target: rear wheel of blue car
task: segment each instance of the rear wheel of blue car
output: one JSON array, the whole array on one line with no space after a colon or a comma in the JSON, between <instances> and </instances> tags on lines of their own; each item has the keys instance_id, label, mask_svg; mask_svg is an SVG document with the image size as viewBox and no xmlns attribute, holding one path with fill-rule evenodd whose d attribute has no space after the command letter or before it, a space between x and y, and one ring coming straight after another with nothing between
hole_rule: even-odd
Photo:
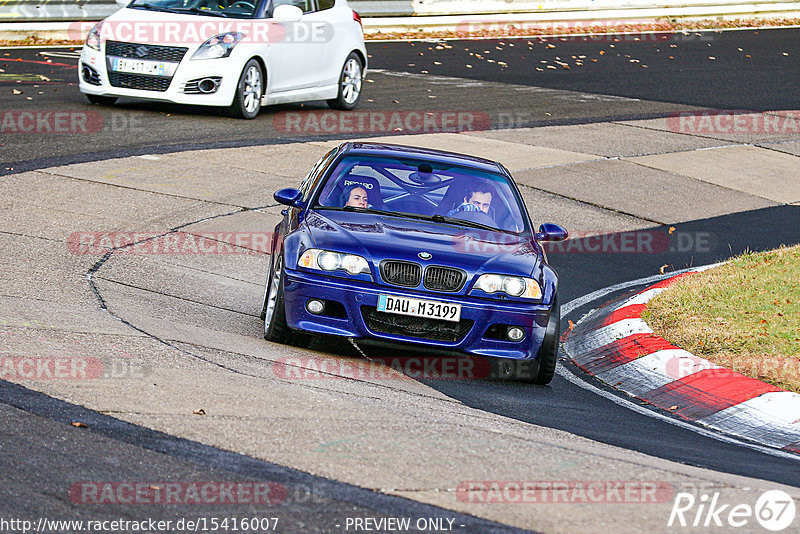
<instances>
[{"instance_id":1,"label":"rear wheel of blue car","mask_svg":"<svg viewBox=\"0 0 800 534\"><path fill-rule=\"evenodd\" d=\"M284 300L284 258L282 253L276 259L265 290L265 298L262 313L265 323L264 338L270 341L298 346L306 346L309 340L307 334L292 331L289 327L286 320Z\"/></svg>"}]
</instances>

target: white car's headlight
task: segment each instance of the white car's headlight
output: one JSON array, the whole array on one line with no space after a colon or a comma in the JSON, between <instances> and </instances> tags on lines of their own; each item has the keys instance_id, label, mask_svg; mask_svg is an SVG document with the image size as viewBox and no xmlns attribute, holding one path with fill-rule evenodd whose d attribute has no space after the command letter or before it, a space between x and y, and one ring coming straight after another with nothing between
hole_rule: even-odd
<instances>
[{"instance_id":1,"label":"white car's headlight","mask_svg":"<svg viewBox=\"0 0 800 534\"><path fill-rule=\"evenodd\" d=\"M240 32L228 32L210 38L200 46L196 52L192 56L191 60L212 59L229 57L233 49L246 35Z\"/></svg>"},{"instance_id":2,"label":"white car's headlight","mask_svg":"<svg viewBox=\"0 0 800 534\"><path fill-rule=\"evenodd\" d=\"M305 251L298 261L298 266L325 271L333 271L342 269L353 275L364 273L369 274L370 272L368 262L361 256L316 249L310 249Z\"/></svg>"},{"instance_id":3,"label":"white car's headlight","mask_svg":"<svg viewBox=\"0 0 800 534\"><path fill-rule=\"evenodd\" d=\"M510 296L517 297L535 299L540 299L542 295L540 286L536 281L530 278L492 274L484 274L479 277L474 287L483 291L488 294L491 294L502 291Z\"/></svg>"},{"instance_id":4,"label":"white car's headlight","mask_svg":"<svg viewBox=\"0 0 800 534\"><path fill-rule=\"evenodd\" d=\"M98 51L100 51L101 37L101 31L103 23L104 22L100 21L92 27L87 36L85 45L89 47Z\"/></svg>"}]
</instances>

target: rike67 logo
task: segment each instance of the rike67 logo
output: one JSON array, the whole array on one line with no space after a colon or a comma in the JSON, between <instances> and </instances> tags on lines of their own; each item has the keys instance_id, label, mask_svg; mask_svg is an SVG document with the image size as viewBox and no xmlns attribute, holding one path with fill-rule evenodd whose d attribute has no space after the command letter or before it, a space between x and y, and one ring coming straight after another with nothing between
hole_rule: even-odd
<instances>
[{"instance_id":1,"label":"rike67 logo","mask_svg":"<svg viewBox=\"0 0 800 534\"><path fill-rule=\"evenodd\" d=\"M742 503L733 505L729 503L723 504L720 498L720 493L696 495L682 492L677 494L667 523L667 527L725 527L726 531L752 524L753 519L766 530L776 532L785 530L793 524L796 512L795 502L789 494L780 490L771 490L762 494L756 501L754 506Z\"/></svg>"}]
</instances>

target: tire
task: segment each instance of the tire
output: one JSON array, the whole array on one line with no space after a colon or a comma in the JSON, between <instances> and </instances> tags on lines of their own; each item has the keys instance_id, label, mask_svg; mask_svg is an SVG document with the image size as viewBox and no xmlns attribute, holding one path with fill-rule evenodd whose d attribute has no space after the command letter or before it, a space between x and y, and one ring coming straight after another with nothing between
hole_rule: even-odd
<instances>
[{"instance_id":1,"label":"tire","mask_svg":"<svg viewBox=\"0 0 800 534\"><path fill-rule=\"evenodd\" d=\"M245 119L253 119L259 114L261 107L261 99L264 93L265 86L263 69L257 60L252 59L247 62L240 77L236 90L233 101L229 109L230 114L234 117Z\"/></svg>"},{"instance_id":2,"label":"tire","mask_svg":"<svg viewBox=\"0 0 800 534\"><path fill-rule=\"evenodd\" d=\"M327 103L331 108L339 110L351 110L356 107L360 98L363 80L363 65L359 56L355 52L351 52L346 59L344 63L339 77L337 98L328 100Z\"/></svg>"},{"instance_id":3,"label":"tire","mask_svg":"<svg viewBox=\"0 0 800 534\"><path fill-rule=\"evenodd\" d=\"M111 106L115 104L118 99L117 97L102 96L98 95L86 94L88 101L93 104L107 106Z\"/></svg>"},{"instance_id":4,"label":"tire","mask_svg":"<svg viewBox=\"0 0 800 534\"><path fill-rule=\"evenodd\" d=\"M555 373L559 350L560 336L560 308L557 297L558 296L554 296L553 303L548 321L544 338L537 358L539 361L539 366L537 375L531 382L538 385L545 385L551 382Z\"/></svg>"},{"instance_id":5,"label":"tire","mask_svg":"<svg viewBox=\"0 0 800 534\"><path fill-rule=\"evenodd\" d=\"M268 302L267 300L269 296L270 283L272 276L271 269L265 283L265 288L262 307L260 314L260 320L265 321Z\"/></svg>"},{"instance_id":6,"label":"tire","mask_svg":"<svg viewBox=\"0 0 800 534\"><path fill-rule=\"evenodd\" d=\"M307 346L310 342L310 336L290 329L286 321L284 299L284 281L283 268L284 258L282 253L277 259L268 279L262 315L265 321L264 332L264 338L269 341L296 346Z\"/></svg>"}]
</instances>

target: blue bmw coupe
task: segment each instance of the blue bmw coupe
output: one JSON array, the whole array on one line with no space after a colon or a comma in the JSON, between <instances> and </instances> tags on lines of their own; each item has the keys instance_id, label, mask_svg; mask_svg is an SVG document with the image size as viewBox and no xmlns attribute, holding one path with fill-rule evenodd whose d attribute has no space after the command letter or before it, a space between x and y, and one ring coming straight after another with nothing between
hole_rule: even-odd
<instances>
[{"instance_id":1,"label":"blue bmw coupe","mask_svg":"<svg viewBox=\"0 0 800 534\"><path fill-rule=\"evenodd\" d=\"M548 264L540 242L566 240L567 232L556 224L544 224L535 232L520 194L508 170L497 162L454 153L398 145L346 142L322 156L298 188L281 189L273 195L276 201L288 207L275 231L262 311L266 340L301 345L313 335L325 335L493 358L503 362L526 360L533 369L523 379L539 384L549 384L555 371L560 333L557 274Z\"/></svg>"}]
</instances>

